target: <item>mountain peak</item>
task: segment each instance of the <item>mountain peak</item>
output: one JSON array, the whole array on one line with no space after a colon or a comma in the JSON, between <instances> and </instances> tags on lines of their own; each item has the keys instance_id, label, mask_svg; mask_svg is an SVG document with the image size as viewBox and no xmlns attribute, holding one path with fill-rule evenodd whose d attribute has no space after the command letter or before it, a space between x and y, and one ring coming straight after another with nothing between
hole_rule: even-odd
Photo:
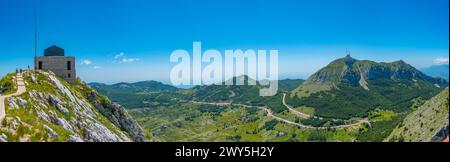
<instances>
[{"instance_id":1,"label":"mountain peak","mask_svg":"<svg viewBox=\"0 0 450 162\"><path fill-rule=\"evenodd\" d=\"M234 84L238 82L240 79L240 81L244 81L244 85L251 85L248 83L257 83L257 81L253 78L250 77L250 76L243 74L245 75L235 76L226 80L225 82L232 82Z\"/></svg>"},{"instance_id":2,"label":"mountain peak","mask_svg":"<svg viewBox=\"0 0 450 162\"><path fill-rule=\"evenodd\" d=\"M412 66L401 60L390 63L379 63L367 60L358 60L348 55L346 57L340 58L333 61L325 67L315 73L301 86L296 91L304 91L312 94L312 93L329 90L333 88L337 88L338 85L343 84L354 86L360 86L366 90L370 90L370 83L367 81L374 80L380 80L378 79L396 81L400 80L411 81L416 81L421 80L444 88L448 83L440 79L430 77L424 74Z\"/></svg>"},{"instance_id":3,"label":"mountain peak","mask_svg":"<svg viewBox=\"0 0 450 162\"><path fill-rule=\"evenodd\" d=\"M401 59L392 63L406 64L408 64L406 62Z\"/></svg>"},{"instance_id":4,"label":"mountain peak","mask_svg":"<svg viewBox=\"0 0 450 162\"><path fill-rule=\"evenodd\" d=\"M413 67L411 65L402 60L397 60L399 61L395 61L390 64L394 65L404 66Z\"/></svg>"},{"instance_id":5,"label":"mountain peak","mask_svg":"<svg viewBox=\"0 0 450 162\"><path fill-rule=\"evenodd\" d=\"M353 57L352 58L350 54L347 54L344 58L352 60L355 60Z\"/></svg>"},{"instance_id":6,"label":"mountain peak","mask_svg":"<svg viewBox=\"0 0 450 162\"><path fill-rule=\"evenodd\" d=\"M438 77L446 79L448 82L449 78L449 64L444 64L442 65L435 65L425 68L424 68L420 70L422 71L426 74L433 77Z\"/></svg>"},{"instance_id":7,"label":"mountain peak","mask_svg":"<svg viewBox=\"0 0 450 162\"><path fill-rule=\"evenodd\" d=\"M345 56L345 57L334 60L337 61L350 61L355 62L353 61L358 61L358 60L350 56L352 55L348 54Z\"/></svg>"}]
</instances>

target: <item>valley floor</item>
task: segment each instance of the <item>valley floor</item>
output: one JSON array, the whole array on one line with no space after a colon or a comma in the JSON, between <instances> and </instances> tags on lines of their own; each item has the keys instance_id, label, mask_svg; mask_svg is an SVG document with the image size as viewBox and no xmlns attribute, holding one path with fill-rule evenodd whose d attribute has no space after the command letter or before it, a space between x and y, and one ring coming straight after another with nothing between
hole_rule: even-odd
<instances>
[{"instance_id":1,"label":"valley floor","mask_svg":"<svg viewBox=\"0 0 450 162\"><path fill-rule=\"evenodd\" d=\"M227 103L221 102L205 102L191 101L192 103L197 104L201 104L219 106L239 106L248 108L251 107L255 107L264 111L267 112L267 116L276 120L282 122L303 128L310 129L345 129L343 128L358 126L365 123L370 125L370 122L366 119L358 119L356 123L348 124L333 126L327 126L329 127L322 126L318 127L306 125L299 122L290 121L290 120L280 117L276 116L272 111L266 107L240 104ZM298 111L294 109L290 106L286 104L285 100L286 94L283 94L283 101L282 101L284 105L289 111L291 113L294 115L304 119L313 118L324 119L316 116L312 116ZM330 119L333 120L338 120L336 119Z\"/></svg>"},{"instance_id":2,"label":"valley floor","mask_svg":"<svg viewBox=\"0 0 450 162\"><path fill-rule=\"evenodd\" d=\"M270 109L263 106L258 106L225 102L184 101L184 103L163 108L141 109L130 110L130 114L135 117L138 122L159 141L214 141L218 142L229 141L247 141L251 142L272 141L278 141L282 142L293 141L349 141L347 142L356 141L359 130L363 129L370 124L369 119L354 119L341 125L319 126L306 125L293 118L300 118L305 120L309 118L321 118L314 116L305 114L293 109L285 103L284 107L292 109L285 114L275 113Z\"/></svg>"}]
</instances>

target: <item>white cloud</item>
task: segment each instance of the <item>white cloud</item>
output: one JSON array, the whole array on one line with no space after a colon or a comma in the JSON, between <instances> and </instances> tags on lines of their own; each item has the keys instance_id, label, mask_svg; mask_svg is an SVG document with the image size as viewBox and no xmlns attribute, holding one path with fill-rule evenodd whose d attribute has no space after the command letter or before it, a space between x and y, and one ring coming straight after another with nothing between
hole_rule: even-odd
<instances>
[{"instance_id":1,"label":"white cloud","mask_svg":"<svg viewBox=\"0 0 450 162\"><path fill-rule=\"evenodd\" d=\"M92 68L97 69L101 69L103 67L99 66L95 66Z\"/></svg>"},{"instance_id":2,"label":"white cloud","mask_svg":"<svg viewBox=\"0 0 450 162\"><path fill-rule=\"evenodd\" d=\"M131 63L141 60L138 58L129 58L122 52L114 56L114 61L112 62L116 63L114 62L123 63Z\"/></svg>"},{"instance_id":3,"label":"white cloud","mask_svg":"<svg viewBox=\"0 0 450 162\"><path fill-rule=\"evenodd\" d=\"M122 52L116 55L115 56L114 58L117 59L124 57L124 53Z\"/></svg>"},{"instance_id":4,"label":"white cloud","mask_svg":"<svg viewBox=\"0 0 450 162\"><path fill-rule=\"evenodd\" d=\"M83 62L80 64L84 65L88 65L92 64L92 61L86 59L81 61Z\"/></svg>"},{"instance_id":5,"label":"white cloud","mask_svg":"<svg viewBox=\"0 0 450 162\"><path fill-rule=\"evenodd\" d=\"M139 60L138 58L123 58L122 61L122 63L131 63L136 61L140 61Z\"/></svg>"},{"instance_id":6,"label":"white cloud","mask_svg":"<svg viewBox=\"0 0 450 162\"><path fill-rule=\"evenodd\" d=\"M434 64L441 65L445 64L449 64L449 58L445 58L441 57L439 58L437 58L433 60Z\"/></svg>"}]
</instances>

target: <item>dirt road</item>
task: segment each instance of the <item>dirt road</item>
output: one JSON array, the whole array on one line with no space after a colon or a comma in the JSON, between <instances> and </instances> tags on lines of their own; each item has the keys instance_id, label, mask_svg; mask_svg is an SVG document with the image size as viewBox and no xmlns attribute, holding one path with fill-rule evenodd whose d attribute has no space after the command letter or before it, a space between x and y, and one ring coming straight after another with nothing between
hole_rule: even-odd
<instances>
[{"instance_id":1,"label":"dirt road","mask_svg":"<svg viewBox=\"0 0 450 162\"><path fill-rule=\"evenodd\" d=\"M15 93L7 95L1 96L0 97L0 123L2 122L6 115L5 106L5 100L10 97L14 96L18 96L26 92L26 89L22 74L20 73L19 72L16 76L17 90Z\"/></svg>"}]
</instances>

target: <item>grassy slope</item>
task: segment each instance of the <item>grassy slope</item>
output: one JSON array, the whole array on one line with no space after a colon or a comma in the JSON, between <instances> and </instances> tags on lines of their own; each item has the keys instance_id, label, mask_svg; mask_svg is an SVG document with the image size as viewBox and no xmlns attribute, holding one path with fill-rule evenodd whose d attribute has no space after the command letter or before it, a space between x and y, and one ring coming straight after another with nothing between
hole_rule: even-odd
<instances>
[{"instance_id":1,"label":"grassy slope","mask_svg":"<svg viewBox=\"0 0 450 162\"><path fill-rule=\"evenodd\" d=\"M314 113L319 116L333 118L340 118L347 119L353 117L366 117L369 112L381 107L396 112L407 112L415 99L420 99L427 100L440 92L444 88L438 88L434 85L447 86L448 83L440 79L429 77L419 71L412 66L402 61L398 61L390 63L381 63L365 60L357 60L348 56L332 61L331 63L314 74L303 84L294 90L293 90L287 103L295 107L300 107L304 106L314 108Z\"/></svg>"},{"instance_id":2,"label":"grassy slope","mask_svg":"<svg viewBox=\"0 0 450 162\"><path fill-rule=\"evenodd\" d=\"M8 137L7 141L30 141L34 142L45 141L67 141L69 137L72 133L61 126L53 123L50 123L38 117L36 109L33 105L41 105L35 102L36 100L31 98L28 92L35 90L38 92L59 96L57 88L54 84L50 83L49 78L41 74L37 74L36 78L39 80L40 84L33 83L29 75L24 75L24 80L26 83L27 93L17 96L27 101L26 107L22 107L18 109L9 108L8 103L5 103L6 109L6 120L3 121L2 126L0 130L0 134L4 133ZM51 111L56 112L58 116L62 117L68 121L73 118L80 119L80 117L75 115L73 111L69 105L64 105L69 111L68 115L63 114L53 106L41 107L45 113L49 113ZM117 134L120 130L107 119L103 116L95 109L91 109L96 113L95 119L105 126L107 128ZM76 97L84 99L84 96L78 91L77 87L85 84L78 80L75 85L71 85L59 78L58 78ZM59 136L59 138L50 138L44 128L44 124L48 126L56 132ZM64 96L66 100L68 100L67 96ZM19 126L14 126L16 122Z\"/></svg>"},{"instance_id":3,"label":"grassy slope","mask_svg":"<svg viewBox=\"0 0 450 162\"><path fill-rule=\"evenodd\" d=\"M396 112L407 112L414 103L414 99L428 99L438 93L441 89L437 88L430 84L419 81L415 82L402 80L397 81L383 80L370 80L369 83L371 90L365 90L361 87L356 87L344 84L339 85L337 89L316 93L309 96L300 98L294 97L287 98L287 102L294 107L299 107L304 106L314 108L315 115L332 118L338 118L347 119L353 117L367 117L369 112L381 107Z\"/></svg>"},{"instance_id":4,"label":"grassy slope","mask_svg":"<svg viewBox=\"0 0 450 162\"><path fill-rule=\"evenodd\" d=\"M394 129L392 133L385 141L430 141L434 134L438 131L443 127L449 125L448 117L449 115L449 89L447 88L438 95L427 101L424 105L420 106L417 110L407 116L403 122Z\"/></svg>"},{"instance_id":5,"label":"grassy slope","mask_svg":"<svg viewBox=\"0 0 450 162\"><path fill-rule=\"evenodd\" d=\"M172 86L163 84L159 82L151 81L142 81L144 82L128 83L121 83L110 85L99 83L91 83L90 86L95 89L100 93L107 96L114 102L116 102L129 109L138 108L158 106L160 104L165 103L170 100L162 100L162 98L166 97L165 93L166 94L176 95L177 88ZM151 100L154 98L160 98L160 101L166 101L164 102L156 103Z\"/></svg>"},{"instance_id":6,"label":"grassy slope","mask_svg":"<svg viewBox=\"0 0 450 162\"><path fill-rule=\"evenodd\" d=\"M161 141L249 141L253 142L264 141L278 141L282 142L293 141L351 141L355 140L358 129L336 130L325 130L301 129L295 126L275 121L271 118L267 117L265 112L256 108L202 106L188 103L184 103L168 107L151 109L138 109L130 110L130 114L136 119L143 128L153 133L154 137Z\"/></svg>"},{"instance_id":7,"label":"grassy slope","mask_svg":"<svg viewBox=\"0 0 450 162\"><path fill-rule=\"evenodd\" d=\"M3 93L2 94L0 90L0 94L5 95L15 93L17 91L17 87L16 83L13 78L16 76L16 73L10 73L12 74L8 74L0 80L0 86L2 89Z\"/></svg>"}]
</instances>

